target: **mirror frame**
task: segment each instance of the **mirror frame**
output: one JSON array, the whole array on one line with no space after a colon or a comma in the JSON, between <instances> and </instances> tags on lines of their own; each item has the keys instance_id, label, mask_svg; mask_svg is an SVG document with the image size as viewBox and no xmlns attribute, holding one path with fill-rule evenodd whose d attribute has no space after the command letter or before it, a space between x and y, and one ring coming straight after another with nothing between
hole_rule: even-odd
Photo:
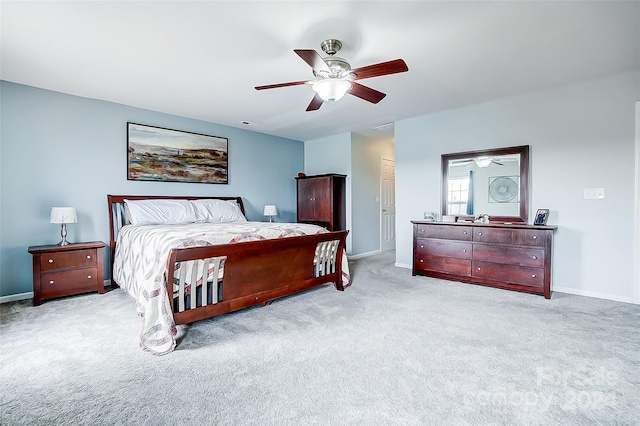
<instances>
[{"instance_id":1,"label":"mirror frame","mask_svg":"<svg viewBox=\"0 0 640 426\"><path fill-rule=\"evenodd\" d=\"M520 154L520 201L519 216L490 216L490 222L502 223L506 222L515 223L528 223L529 201L529 145L509 147L447 154L441 155L442 173L441 202L441 215L446 215L449 166L449 161L470 158L516 154ZM458 215L458 217L468 220L473 220L475 216L463 215Z\"/></svg>"}]
</instances>

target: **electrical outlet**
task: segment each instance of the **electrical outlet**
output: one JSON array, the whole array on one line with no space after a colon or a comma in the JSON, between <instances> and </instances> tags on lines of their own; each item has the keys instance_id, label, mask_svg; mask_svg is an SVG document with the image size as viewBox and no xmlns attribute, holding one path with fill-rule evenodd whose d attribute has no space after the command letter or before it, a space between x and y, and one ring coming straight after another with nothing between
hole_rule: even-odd
<instances>
[{"instance_id":1,"label":"electrical outlet","mask_svg":"<svg viewBox=\"0 0 640 426\"><path fill-rule=\"evenodd\" d=\"M605 197L605 189L603 188L585 188L584 191L584 199L604 199Z\"/></svg>"}]
</instances>

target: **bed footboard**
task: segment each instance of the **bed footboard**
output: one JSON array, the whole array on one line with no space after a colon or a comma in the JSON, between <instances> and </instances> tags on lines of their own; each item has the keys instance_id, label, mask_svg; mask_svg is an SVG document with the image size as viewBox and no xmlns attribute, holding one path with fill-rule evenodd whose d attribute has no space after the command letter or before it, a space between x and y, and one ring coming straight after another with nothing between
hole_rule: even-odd
<instances>
[{"instance_id":1,"label":"bed footboard","mask_svg":"<svg viewBox=\"0 0 640 426\"><path fill-rule=\"evenodd\" d=\"M201 246L172 250L167 261L166 280L168 287L173 283L173 294L168 290L171 304L174 308L174 320L176 324L185 324L251 306L296 293L321 284L333 283L338 290L343 290L342 260L348 231L339 231L313 235L211 246Z\"/></svg>"}]
</instances>

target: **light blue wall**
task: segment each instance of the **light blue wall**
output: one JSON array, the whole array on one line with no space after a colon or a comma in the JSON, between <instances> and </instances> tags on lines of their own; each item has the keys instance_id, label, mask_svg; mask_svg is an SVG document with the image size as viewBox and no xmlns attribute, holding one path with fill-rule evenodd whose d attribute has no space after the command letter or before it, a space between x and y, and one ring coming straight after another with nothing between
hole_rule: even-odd
<instances>
[{"instance_id":1,"label":"light blue wall","mask_svg":"<svg viewBox=\"0 0 640 426\"><path fill-rule=\"evenodd\" d=\"M410 267L412 256L412 228L409 220L420 218L424 211L440 211L440 155L447 153L520 145L530 145L531 179L530 210L550 208L549 224L559 226L555 234L552 290L640 303L633 272L639 260L634 257L633 228L639 218L634 217L635 171L635 102L640 99L640 72L622 74L536 93L400 121L395 124L397 209L397 265ZM605 187L605 200L583 200L583 189Z\"/></svg>"},{"instance_id":2,"label":"light blue wall","mask_svg":"<svg viewBox=\"0 0 640 426\"><path fill-rule=\"evenodd\" d=\"M26 249L31 245L56 244L60 239L60 226L48 224L51 206L74 206L79 214L78 223L68 226L68 239L75 242L99 240L108 243L108 219L107 194L176 195L218 195L243 196L249 220L263 221L262 211L264 204L277 204L278 210L277 221L295 221L296 201L294 176L304 168L304 146L302 142L196 120L24 86L2 81L0 85L0 137L0 296L32 292L31 258ZM229 184L223 185L128 181L126 173L126 125L127 121L229 138Z\"/></svg>"}]
</instances>

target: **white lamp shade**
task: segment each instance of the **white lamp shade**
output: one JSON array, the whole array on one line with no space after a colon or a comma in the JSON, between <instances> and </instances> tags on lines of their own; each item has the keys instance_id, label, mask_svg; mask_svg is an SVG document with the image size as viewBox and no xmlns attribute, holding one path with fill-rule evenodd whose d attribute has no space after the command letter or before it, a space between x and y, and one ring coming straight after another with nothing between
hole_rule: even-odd
<instances>
[{"instance_id":1,"label":"white lamp shade","mask_svg":"<svg viewBox=\"0 0 640 426\"><path fill-rule=\"evenodd\" d=\"M343 97L347 91L351 88L351 84L347 80L333 79L324 79L313 83L312 88L323 100L331 102L337 101Z\"/></svg>"},{"instance_id":2,"label":"white lamp shade","mask_svg":"<svg viewBox=\"0 0 640 426\"><path fill-rule=\"evenodd\" d=\"M276 216L277 214L277 210L275 205L265 205L264 210L264 216Z\"/></svg>"},{"instance_id":3,"label":"white lamp shade","mask_svg":"<svg viewBox=\"0 0 640 426\"><path fill-rule=\"evenodd\" d=\"M76 211L74 207L52 207L50 217L50 223L66 224L69 223L77 223L77 216Z\"/></svg>"}]
</instances>

